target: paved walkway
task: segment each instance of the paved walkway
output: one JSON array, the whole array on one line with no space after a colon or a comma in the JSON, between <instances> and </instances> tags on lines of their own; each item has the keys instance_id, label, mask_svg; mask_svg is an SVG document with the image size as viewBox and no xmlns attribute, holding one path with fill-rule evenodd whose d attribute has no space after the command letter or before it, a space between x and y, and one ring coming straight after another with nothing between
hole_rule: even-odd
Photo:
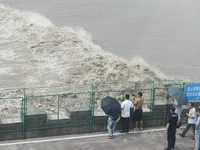
<instances>
[{"instance_id":1,"label":"paved walkway","mask_svg":"<svg viewBox=\"0 0 200 150\"><path fill-rule=\"evenodd\" d=\"M22 140L6 141L0 142L0 150L163 150L167 146L167 142L166 135L164 132L164 128L150 128L143 131L132 131L128 134L121 134L116 131L114 139L108 139L106 132L95 133L89 134L69 135L52 137L44 138L38 138ZM180 137L178 134L179 130L177 132L175 150L194 150L194 140L192 140L192 133L188 132L185 138Z\"/></svg>"}]
</instances>

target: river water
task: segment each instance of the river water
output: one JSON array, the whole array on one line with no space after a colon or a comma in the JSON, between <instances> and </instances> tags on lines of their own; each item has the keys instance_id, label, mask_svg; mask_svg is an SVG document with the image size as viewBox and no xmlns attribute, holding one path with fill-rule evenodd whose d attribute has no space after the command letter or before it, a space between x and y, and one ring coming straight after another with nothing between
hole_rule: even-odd
<instances>
[{"instance_id":1,"label":"river water","mask_svg":"<svg viewBox=\"0 0 200 150\"><path fill-rule=\"evenodd\" d=\"M128 0L124 1L118 0L80 0L21 0L0 0L0 4L7 6L20 11L28 11L38 13L42 16L46 17L50 22L58 27L70 27L74 29L83 28L95 44L99 46L105 51L110 52L117 56L130 61L136 57L141 57L151 66L158 69L164 74L173 78L192 79L199 79L200 65L200 43L199 39L200 33L200 1L196 0L175 0ZM5 46L5 42L1 47L1 49ZM16 68L16 72L21 71Z\"/></svg>"}]
</instances>

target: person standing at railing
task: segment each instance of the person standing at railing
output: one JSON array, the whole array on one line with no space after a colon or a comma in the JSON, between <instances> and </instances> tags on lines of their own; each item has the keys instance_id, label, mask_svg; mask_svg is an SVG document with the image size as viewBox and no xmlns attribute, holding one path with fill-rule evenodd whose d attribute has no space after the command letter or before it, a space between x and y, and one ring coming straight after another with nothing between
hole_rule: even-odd
<instances>
[{"instance_id":1,"label":"person standing at railing","mask_svg":"<svg viewBox=\"0 0 200 150\"><path fill-rule=\"evenodd\" d=\"M133 108L133 104L132 101L129 100L130 96L131 95L127 94L126 93L125 98L121 105L121 116L122 130L121 129L120 133L126 133L124 132L128 133L129 131L129 121L131 108Z\"/></svg>"},{"instance_id":2,"label":"person standing at railing","mask_svg":"<svg viewBox=\"0 0 200 150\"><path fill-rule=\"evenodd\" d=\"M109 115L108 117L107 128L109 136L108 137L109 139L113 139L115 137L113 136L116 125L116 122L117 118Z\"/></svg>"},{"instance_id":3,"label":"person standing at railing","mask_svg":"<svg viewBox=\"0 0 200 150\"><path fill-rule=\"evenodd\" d=\"M134 103L135 109L133 118L135 122L135 128L134 130L138 131L138 130L142 131L143 129L143 112L142 108L144 100L143 97L142 99L143 94L142 92L138 92L138 94L135 99ZM140 122L140 128L139 130L138 126Z\"/></svg>"}]
</instances>

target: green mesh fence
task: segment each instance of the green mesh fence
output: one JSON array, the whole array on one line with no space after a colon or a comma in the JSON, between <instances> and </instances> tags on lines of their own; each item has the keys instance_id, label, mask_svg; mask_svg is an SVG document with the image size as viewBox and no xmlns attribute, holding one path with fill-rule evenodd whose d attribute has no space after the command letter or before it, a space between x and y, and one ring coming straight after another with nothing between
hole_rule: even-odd
<instances>
[{"instance_id":1,"label":"green mesh fence","mask_svg":"<svg viewBox=\"0 0 200 150\"><path fill-rule=\"evenodd\" d=\"M22 132L22 138L25 138L25 132L33 130L40 130L50 128L60 128L70 126L80 126L84 125L88 126L90 132L92 132L94 120L94 116L105 116L104 112L101 110L100 103L103 98L107 96L113 97L120 101L123 101L124 95L127 94L135 94L139 91L143 93L143 97L145 101L143 109L150 114L146 119L150 122L149 126L153 125L152 124L152 120L155 119L154 114L154 109L155 103L169 103L170 100L167 91L169 86L175 86L181 88L185 87L182 81L165 80L163 81L153 81L131 82L102 83L88 84L72 84L64 86L44 87L29 88L7 89L0 89L0 98L1 114L0 112L1 121L0 132ZM71 121L69 112L72 111L83 110L87 110L88 116L82 123L78 122L78 120ZM33 117L38 117L38 123L31 124ZM13 123L18 125L17 128L12 128ZM166 116L162 116L164 125ZM41 120L46 120L46 122L42 122ZM3 125L7 124L7 126Z\"/></svg>"}]
</instances>

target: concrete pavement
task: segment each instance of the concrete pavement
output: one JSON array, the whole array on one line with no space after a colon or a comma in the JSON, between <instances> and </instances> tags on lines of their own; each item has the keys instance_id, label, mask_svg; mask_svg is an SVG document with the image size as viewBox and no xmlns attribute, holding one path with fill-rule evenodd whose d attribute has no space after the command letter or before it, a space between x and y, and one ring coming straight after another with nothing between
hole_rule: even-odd
<instances>
[{"instance_id":1,"label":"concrete pavement","mask_svg":"<svg viewBox=\"0 0 200 150\"><path fill-rule=\"evenodd\" d=\"M28 139L24 140L4 141L0 142L0 150L108 150L106 149L113 150L121 150L119 149L126 150L160 150L164 149L167 145L167 137L163 130L166 128L149 128L142 131L132 131L128 134L122 134L117 131L115 133L115 139L108 139L108 136L106 132L101 132L89 134L69 135L52 137ZM184 150L193 150L195 141L191 139L193 137L191 132L188 132L185 138L180 137L178 134L179 130L177 130L176 142L175 149Z\"/></svg>"}]
</instances>

